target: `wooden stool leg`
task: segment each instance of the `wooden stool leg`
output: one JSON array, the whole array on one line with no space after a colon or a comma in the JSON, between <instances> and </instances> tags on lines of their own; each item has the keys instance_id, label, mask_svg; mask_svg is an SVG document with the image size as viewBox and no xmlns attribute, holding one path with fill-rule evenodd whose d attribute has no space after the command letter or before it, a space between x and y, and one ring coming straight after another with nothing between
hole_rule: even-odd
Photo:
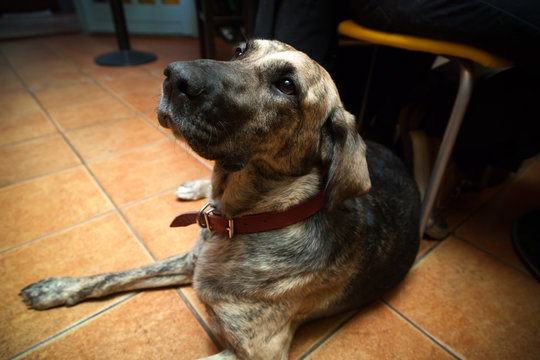
<instances>
[{"instance_id":1,"label":"wooden stool leg","mask_svg":"<svg viewBox=\"0 0 540 360\"><path fill-rule=\"evenodd\" d=\"M473 83L473 63L467 60L459 59L460 67L460 79L456 98L453 107L432 172L422 205L421 211L420 228L420 238L424 235L428 220L434 205L440 185L456 140L464 116L472 93Z\"/></svg>"}]
</instances>

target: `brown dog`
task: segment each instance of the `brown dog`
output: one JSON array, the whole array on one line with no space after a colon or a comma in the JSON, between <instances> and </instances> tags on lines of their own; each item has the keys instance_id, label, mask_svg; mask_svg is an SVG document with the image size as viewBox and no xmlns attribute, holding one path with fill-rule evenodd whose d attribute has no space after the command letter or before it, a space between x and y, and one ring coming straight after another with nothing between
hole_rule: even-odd
<instances>
[{"instance_id":1,"label":"brown dog","mask_svg":"<svg viewBox=\"0 0 540 360\"><path fill-rule=\"evenodd\" d=\"M206 60L172 63L166 69L158 115L160 123L171 130L201 156L215 161L211 182L210 200L213 208L189 219L204 227L191 251L137 269L82 278L50 278L26 287L21 294L27 304L37 310L65 304L72 305L85 299L127 290L192 283L201 301L205 304L217 330L229 349L211 358L224 359L286 359L295 329L304 321L359 307L380 297L403 278L412 264L418 249L419 196L416 186L401 162L387 150L377 144L364 144L357 132L354 117L344 110L334 83L326 71L304 54L280 42L256 40L239 46L231 63ZM200 191L198 182L187 187Z\"/></svg>"}]
</instances>

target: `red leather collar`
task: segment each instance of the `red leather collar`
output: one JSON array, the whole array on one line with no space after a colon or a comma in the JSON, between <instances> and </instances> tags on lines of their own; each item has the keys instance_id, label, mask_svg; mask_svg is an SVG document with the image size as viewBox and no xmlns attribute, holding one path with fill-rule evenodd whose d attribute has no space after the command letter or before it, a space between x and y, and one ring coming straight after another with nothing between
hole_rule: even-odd
<instances>
[{"instance_id":1,"label":"red leather collar","mask_svg":"<svg viewBox=\"0 0 540 360\"><path fill-rule=\"evenodd\" d=\"M301 203L281 212L271 212L245 216L229 219L219 213L208 203L198 212L195 211L182 213L175 218L169 227L183 227L197 223L200 227L205 228L218 233L228 235L230 239L236 234L241 234L261 232L282 228L299 222L313 215L322 209L324 205L324 191L313 198L303 203Z\"/></svg>"}]
</instances>

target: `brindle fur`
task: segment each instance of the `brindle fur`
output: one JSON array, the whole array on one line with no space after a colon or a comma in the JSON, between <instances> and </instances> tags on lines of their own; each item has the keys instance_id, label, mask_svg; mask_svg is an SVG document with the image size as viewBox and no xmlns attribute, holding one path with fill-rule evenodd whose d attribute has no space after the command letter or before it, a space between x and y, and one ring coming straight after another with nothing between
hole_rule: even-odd
<instances>
[{"instance_id":1,"label":"brindle fur","mask_svg":"<svg viewBox=\"0 0 540 360\"><path fill-rule=\"evenodd\" d=\"M228 349L212 357L218 359L287 359L291 340L296 328L304 321L359 307L378 298L400 281L413 263L418 247L419 196L415 185L401 162L385 148L373 143L365 144L357 133L354 117L344 110L335 86L327 72L304 54L276 41L255 40L242 45L231 63L206 60L172 63L166 69L158 115L160 123L186 142L201 156L215 161L211 182L210 199L220 212L230 218L244 215L285 209L308 199L325 190L325 208L317 214L295 225L267 232L237 235L230 240L225 236L202 229L193 250L138 269L81 278L50 278L26 287L21 294L27 304L36 309L75 304L85 299L135 289L192 284ZM293 92L283 85L284 78L294 82ZM200 183L186 186L188 191Z\"/></svg>"}]
</instances>

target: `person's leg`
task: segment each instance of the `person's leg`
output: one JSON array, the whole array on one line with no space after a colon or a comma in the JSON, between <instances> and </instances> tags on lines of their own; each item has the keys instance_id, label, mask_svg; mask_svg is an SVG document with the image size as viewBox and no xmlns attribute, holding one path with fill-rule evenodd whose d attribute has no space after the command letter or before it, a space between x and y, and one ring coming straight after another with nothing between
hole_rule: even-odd
<instances>
[{"instance_id":1,"label":"person's leg","mask_svg":"<svg viewBox=\"0 0 540 360\"><path fill-rule=\"evenodd\" d=\"M394 32L456 42L471 45L508 58L522 64L537 64L540 58L540 2L531 0L421 0L412 2L395 0L352 0L351 5L351 19L364 26L384 31Z\"/></svg>"},{"instance_id":2,"label":"person's leg","mask_svg":"<svg viewBox=\"0 0 540 360\"><path fill-rule=\"evenodd\" d=\"M275 39L286 43L307 54L327 69L331 69L334 63L337 49L337 38L338 10L335 0L294 0L290 1L268 0L260 0L256 20L254 37L259 38Z\"/></svg>"}]
</instances>

